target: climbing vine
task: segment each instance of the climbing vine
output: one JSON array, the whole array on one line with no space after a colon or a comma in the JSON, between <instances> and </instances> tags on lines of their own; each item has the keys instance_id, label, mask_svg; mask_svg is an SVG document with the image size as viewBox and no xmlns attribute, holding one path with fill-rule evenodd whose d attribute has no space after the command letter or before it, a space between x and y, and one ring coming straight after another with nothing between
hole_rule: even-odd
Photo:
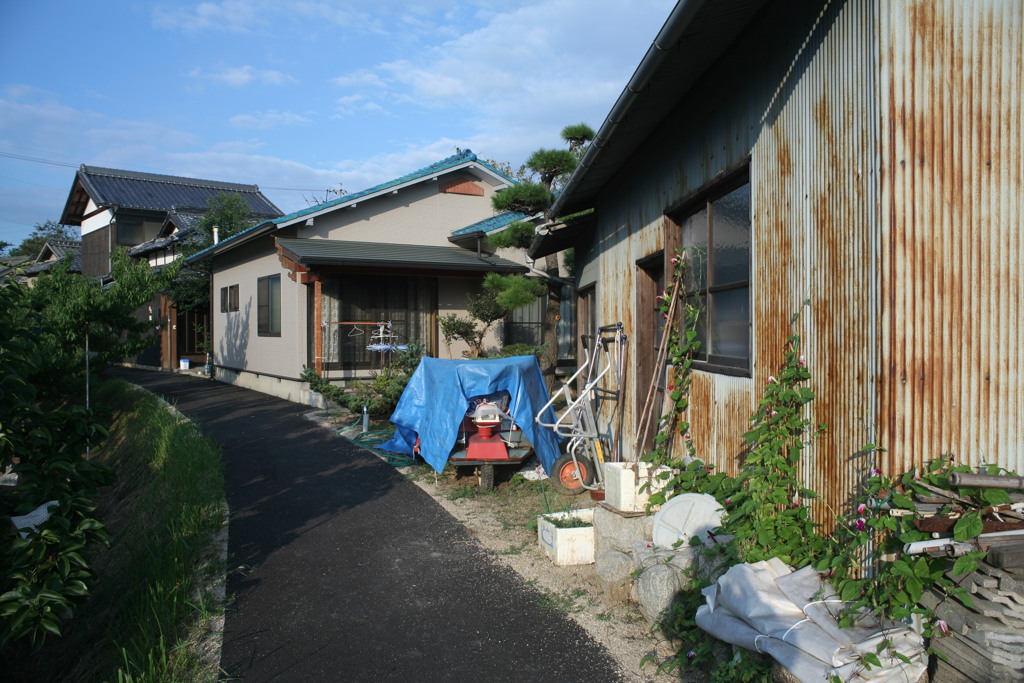
<instances>
[{"instance_id":1,"label":"climbing vine","mask_svg":"<svg viewBox=\"0 0 1024 683\"><path fill-rule=\"evenodd\" d=\"M687 260L680 250L669 260L673 267L670 286L659 295L659 313L666 322L663 334L668 336L665 341L667 370L667 407L659 421L653 449L642 458L654 468L667 467L669 471L662 474L664 480L658 491L650 496L649 505L659 505L676 494L696 488L695 477L706 478L711 475L711 469L686 467L698 455L691 436L691 424L687 419L694 358L701 346L697 332L697 324L700 317L700 308L682 297L689 270ZM684 445L684 457L678 458L673 455L672 444L677 434ZM675 307L681 301L681 326L675 325Z\"/></svg>"},{"instance_id":2,"label":"climbing vine","mask_svg":"<svg viewBox=\"0 0 1024 683\"><path fill-rule=\"evenodd\" d=\"M926 468L888 477L875 467L865 478L862 492L833 530L824 531L812 521L809 504L816 494L802 485L798 473L803 451L828 428L808 419L806 407L816 396L809 384L811 375L797 335L788 336L781 367L766 381L749 429L744 435L744 457L736 478L717 472L697 460L685 463L668 458L656 448L646 459L673 467L666 499L686 491L713 494L726 511L721 529L711 536L713 543L704 548L706 560L701 567L714 566L716 575L734 564L778 558L797 569L811 564L829 581L845 604L838 623L848 626L865 613L893 621L920 616L925 638L949 633L947 624L935 616L934 608L952 597L970 606L970 597L958 583L977 566L986 553L971 549L952 562L945 557L904 554L904 544L931 538L930 534L918 528L915 498L932 495L949 501L935 513L954 516L953 541L969 541L983 532L985 515L1010 503L1005 490L951 485L950 473L973 471L968 466L955 466L952 456L928 463ZM711 672L711 681L769 681L771 660L755 653L738 651L724 660L712 639L695 624L696 610L706 601L700 590L710 584L709 572L693 567L676 602L661 624L667 634L683 643L674 659L661 665L662 670L685 664L717 663ZM909 662L909 657L885 641L877 653L865 653L861 663L864 670L878 665L883 655ZM690 425L680 417L678 423L663 419L662 426L678 424L685 439ZM674 396L674 410L685 411L690 405ZM861 449L862 454L883 450L870 443ZM676 341L676 349L685 348L685 336ZM998 468L988 467L989 474L1005 473ZM933 595L930 609L923 601Z\"/></svg>"}]
</instances>

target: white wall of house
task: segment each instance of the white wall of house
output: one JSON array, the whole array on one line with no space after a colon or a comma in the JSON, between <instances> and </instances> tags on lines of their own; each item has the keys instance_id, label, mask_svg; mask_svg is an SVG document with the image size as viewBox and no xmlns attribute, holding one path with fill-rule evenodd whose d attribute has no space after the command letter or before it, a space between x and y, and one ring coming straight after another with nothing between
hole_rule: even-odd
<instances>
[{"instance_id":1,"label":"white wall of house","mask_svg":"<svg viewBox=\"0 0 1024 683\"><path fill-rule=\"evenodd\" d=\"M297 233L299 238L319 238L336 240L365 241L395 244L416 244L451 247L448 237L453 230L494 215L490 198L495 190L485 182L476 183L485 193L481 196L438 192L439 181L426 181L417 185L377 198L315 217L313 226L300 226Z\"/></svg>"},{"instance_id":2,"label":"white wall of house","mask_svg":"<svg viewBox=\"0 0 1024 683\"><path fill-rule=\"evenodd\" d=\"M83 215L90 217L83 220L81 224L81 233L83 236L96 230L101 229L109 225L114 215L113 211L109 209L104 210L94 215L89 215L97 210L98 207L90 197Z\"/></svg>"}]
</instances>

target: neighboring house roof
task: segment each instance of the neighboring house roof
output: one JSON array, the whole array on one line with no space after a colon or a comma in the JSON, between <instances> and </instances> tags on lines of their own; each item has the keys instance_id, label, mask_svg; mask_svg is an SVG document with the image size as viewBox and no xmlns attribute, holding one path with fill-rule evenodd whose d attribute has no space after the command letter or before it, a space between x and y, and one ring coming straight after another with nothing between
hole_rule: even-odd
<instances>
[{"instance_id":1,"label":"neighboring house roof","mask_svg":"<svg viewBox=\"0 0 1024 683\"><path fill-rule=\"evenodd\" d=\"M32 260L30 256L17 255L15 256L0 256L0 278L11 276L18 268L23 269L27 263Z\"/></svg>"},{"instance_id":2,"label":"neighboring house roof","mask_svg":"<svg viewBox=\"0 0 1024 683\"><path fill-rule=\"evenodd\" d=\"M72 240L61 240L55 239L46 241L34 263L25 267L25 273L30 274L36 274L49 271L53 265L62 262L69 254L71 259L69 271L78 273L82 272L81 253L81 242Z\"/></svg>"},{"instance_id":3,"label":"neighboring house roof","mask_svg":"<svg viewBox=\"0 0 1024 683\"><path fill-rule=\"evenodd\" d=\"M153 252L162 250L167 248L178 242L185 240L195 234L195 230L189 227L166 236L158 237L133 247L128 250L129 255L135 257L143 256Z\"/></svg>"},{"instance_id":4,"label":"neighboring house roof","mask_svg":"<svg viewBox=\"0 0 1024 683\"><path fill-rule=\"evenodd\" d=\"M549 211L549 216L564 216L593 206L598 194L648 136L655 125L662 121L704 73L730 46L767 0L680 0L675 7L603 123L580 163Z\"/></svg>"},{"instance_id":5,"label":"neighboring house roof","mask_svg":"<svg viewBox=\"0 0 1024 683\"><path fill-rule=\"evenodd\" d=\"M210 199L221 193L237 193L245 200L251 212L257 217L281 216L281 211L260 192L258 186L113 169L82 165L78 171L62 215L61 223L67 225L80 225L90 198L100 208L114 207L165 212L191 210L198 212L205 211Z\"/></svg>"},{"instance_id":6,"label":"neighboring house roof","mask_svg":"<svg viewBox=\"0 0 1024 683\"><path fill-rule=\"evenodd\" d=\"M277 244L287 257L302 266L317 265L360 266L386 269L405 270L413 268L436 270L524 273L529 271L525 266L503 258L491 256L486 261L479 259L475 253L456 247L361 242L319 239L277 238Z\"/></svg>"},{"instance_id":7,"label":"neighboring house roof","mask_svg":"<svg viewBox=\"0 0 1024 683\"><path fill-rule=\"evenodd\" d=\"M530 215L522 212L514 211L506 211L451 232L449 240L454 241L460 237L475 236L479 233L488 234L500 230L517 221L523 221L529 219Z\"/></svg>"},{"instance_id":8,"label":"neighboring house roof","mask_svg":"<svg viewBox=\"0 0 1024 683\"><path fill-rule=\"evenodd\" d=\"M307 220L321 214L347 207L398 191L405 187L432 179L441 174L463 169L475 169L501 183L511 185L517 182L489 164L479 160L471 150L466 150L413 172L400 177L358 192L343 195L332 200L258 224L246 230L236 234L193 256L190 260L205 258L233 248L253 238L282 227Z\"/></svg>"}]
</instances>

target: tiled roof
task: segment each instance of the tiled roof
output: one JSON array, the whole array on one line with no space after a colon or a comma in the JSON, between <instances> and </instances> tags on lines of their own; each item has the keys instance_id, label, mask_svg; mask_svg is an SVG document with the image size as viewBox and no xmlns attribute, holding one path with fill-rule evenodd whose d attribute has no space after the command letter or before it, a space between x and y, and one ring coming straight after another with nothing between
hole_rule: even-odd
<instances>
[{"instance_id":1,"label":"tiled roof","mask_svg":"<svg viewBox=\"0 0 1024 683\"><path fill-rule=\"evenodd\" d=\"M40 253L39 258L41 258L49 252L54 258L37 262L24 268L27 273L39 273L49 271L53 265L62 262L67 255L71 255L70 272L82 272L81 255L81 242L70 240L59 240L55 239L47 241Z\"/></svg>"},{"instance_id":2,"label":"tiled roof","mask_svg":"<svg viewBox=\"0 0 1024 683\"><path fill-rule=\"evenodd\" d=\"M335 207L350 204L393 188L434 176L453 168L469 163L474 163L498 175L513 185L517 182L491 165L479 160L473 152L467 149L440 161L400 177L358 192L343 195L330 201L315 205L299 211L262 222L232 236L190 258L192 260L206 257L211 250L224 248L224 246L243 242L258 231L267 229L269 222L279 226L292 222L297 219Z\"/></svg>"},{"instance_id":3,"label":"tiled roof","mask_svg":"<svg viewBox=\"0 0 1024 683\"><path fill-rule=\"evenodd\" d=\"M396 270L419 269L483 272L527 272L526 266L495 256L490 256L487 261L479 259L475 253L458 247L423 245L391 244L319 239L278 238L277 243L284 250L294 256L299 264L310 265L365 266Z\"/></svg>"},{"instance_id":4,"label":"tiled roof","mask_svg":"<svg viewBox=\"0 0 1024 683\"><path fill-rule=\"evenodd\" d=\"M195 234L194 228L190 227L177 231L168 236L159 237L140 244L129 249L128 254L131 256L140 256L166 248L173 244L188 238Z\"/></svg>"},{"instance_id":5,"label":"tiled roof","mask_svg":"<svg viewBox=\"0 0 1024 683\"><path fill-rule=\"evenodd\" d=\"M480 232L488 233L505 227L514 222L528 219L530 216L525 213L514 211L506 211L456 230L451 233L452 237Z\"/></svg>"},{"instance_id":6,"label":"tiled roof","mask_svg":"<svg viewBox=\"0 0 1024 683\"><path fill-rule=\"evenodd\" d=\"M258 186L113 169L82 165L77 173L76 180L97 205L157 211L168 211L188 209L205 211L211 198L223 192L237 193L245 200L251 212L258 217L272 217L281 215L281 211L260 192ZM64 214L73 213L72 208L82 210L81 200L76 200L74 188Z\"/></svg>"}]
</instances>

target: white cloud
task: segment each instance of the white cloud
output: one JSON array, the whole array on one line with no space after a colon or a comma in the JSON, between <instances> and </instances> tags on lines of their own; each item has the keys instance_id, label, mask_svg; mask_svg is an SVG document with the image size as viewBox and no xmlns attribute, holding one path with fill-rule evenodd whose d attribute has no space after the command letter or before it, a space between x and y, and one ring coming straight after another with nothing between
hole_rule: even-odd
<instances>
[{"instance_id":1,"label":"white cloud","mask_svg":"<svg viewBox=\"0 0 1024 683\"><path fill-rule=\"evenodd\" d=\"M153 10L153 24L158 28L180 30L190 34L205 31L221 31L233 33L247 33L267 25L264 3L247 0L225 0L221 2L202 2L190 7L156 5Z\"/></svg>"},{"instance_id":2,"label":"white cloud","mask_svg":"<svg viewBox=\"0 0 1024 683\"><path fill-rule=\"evenodd\" d=\"M333 84L365 93L367 87L387 88L375 99L402 104L403 108L452 109L452 127L470 138L510 152L509 158L523 158L536 147L559 145L558 132L566 124L584 121L598 128L674 5L674 0L637 0L628 4L615 0L545 0L508 6L502 10L480 7L476 15L480 27L440 42L424 43L418 53L401 59L381 61L373 67L335 78ZM645 16L645 21L636 21L636 15Z\"/></svg>"},{"instance_id":3,"label":"white cloud","mask_svg":"<svg viewBox=\"0 0 1024 683\"><path fill-rule=\"evenodd\" d=\"M389 115L388 111L378 103L361 94L357 94L340 97L336 99L337 113L333 118L339 118L352 116L359 113L370 114Z\"/></svg>"},{"instance_id":4,"label":"white cloud","mask_svg":"<svg viewBox=\"0 0 1024 683\"><path fill-rule=\"evenodd\" d=\"M381 76L369 70L364 69L331 79L331 83L343 88L358 87L386 88L386 84Z\"/></svg>"},{"instance_id":5,"label":"white cloud","mask_svg":"<svg viewBox=\"0 0 1024 683\"><path fill-rule=\"evenodd\" d=\"M280 127L307 124L311 122L309 118L290 112L285 112L274 110L269 110L264 112L258 112L251 114L242 114L231 117L229 121L231 127L245 129L258 129L265 130Z\"/></svg>"},{"instance_id":6,"label":"white cloud","mask_svg":"<svg viewBox=\"0 0 1024 683\"><path fill-rule=\"evenodd\" d=\"M227 67L211 72L204 71L201 67L196 67L188 74L192 79L209 80L225 84L231 87L243 87L255 83L266 85L280 85L297 82L294 77L276 70L261 70L249 65L237 67Z\"/></svg>"}]
</instances>

